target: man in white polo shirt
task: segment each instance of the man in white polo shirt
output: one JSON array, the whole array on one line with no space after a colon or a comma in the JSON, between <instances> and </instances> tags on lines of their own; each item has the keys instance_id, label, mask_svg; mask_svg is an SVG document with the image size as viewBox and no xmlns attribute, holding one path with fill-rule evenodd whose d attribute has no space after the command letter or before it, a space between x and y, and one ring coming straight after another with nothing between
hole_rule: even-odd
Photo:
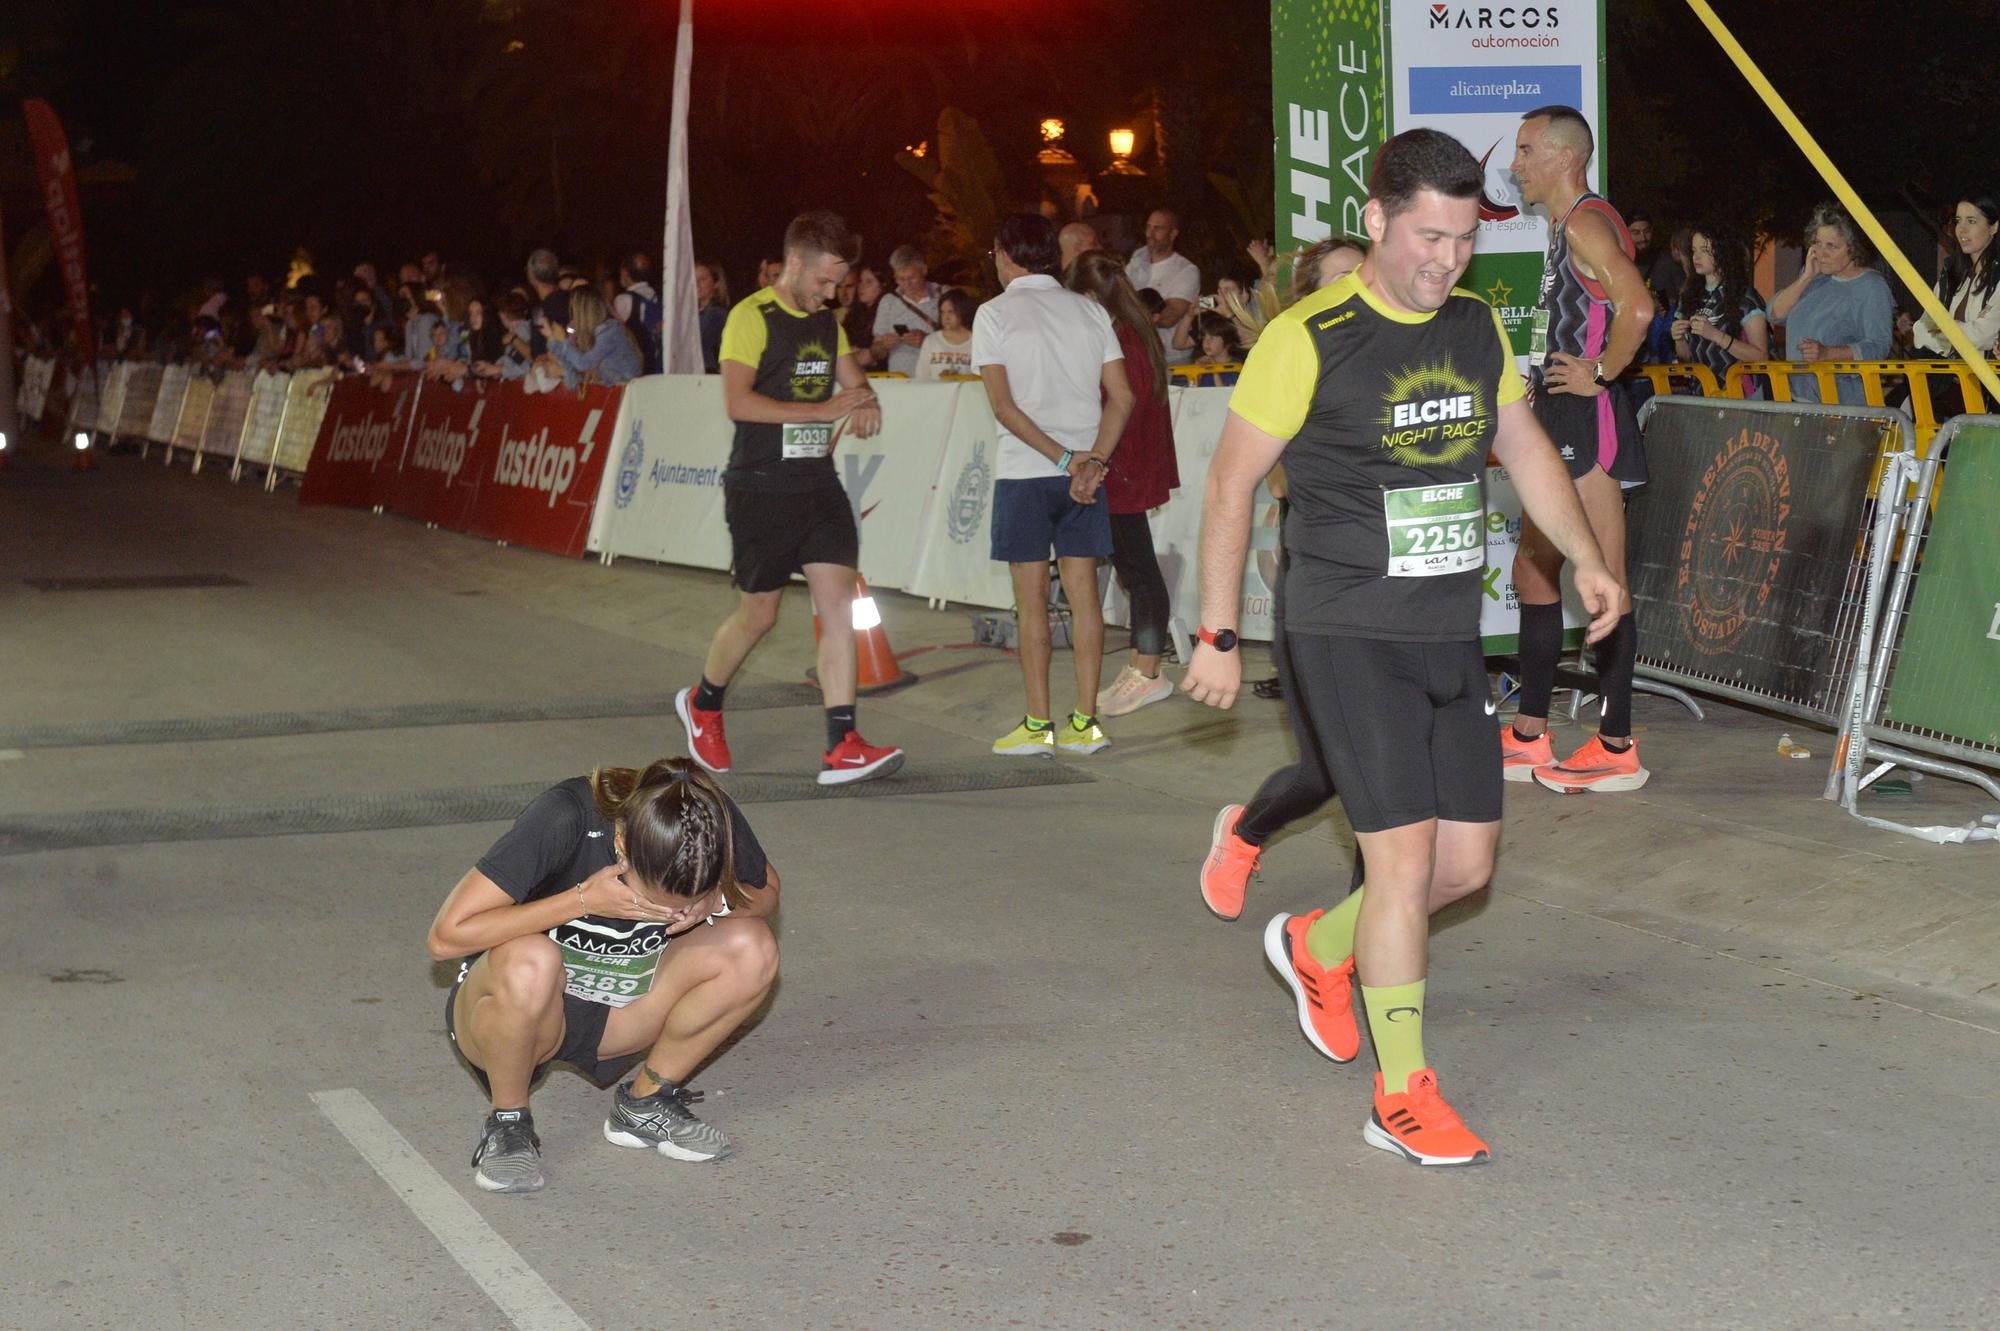
<instances>
[{"instance_id":1,"label":"man in white polo shirt","mask_svg":"<svg viewBox=\"0 0 2000 1331\"><path fill-rule=\"evenodd\" d=\"M1054 226L1040 215L1021 213L1001 220L992 253L1005 291L979 309L973 326L972 363L981 376L1000 432L992 523L992 558L1010 564L1028 709L1021 723L992 746L1003 757L1095 753L1110 745L1095 717L1103 644L1103 622L1096 575L1097 560L1111 555L1110 513L1098 492L1134 404L1117 336L1106 312L1090 298L1065 290L1054 276L1060 253ZM1049 560L1053 549L1070 606L1078 698L1066 723L1055 725L1050 702Z\"/></svg>"},{"instance_id":2,"label":"man in white polo shirt","mask_svg":"<svg viewBox=\"0 0 2000 1331\"><path fill-rule=\"evenodd\" d=\"M1194 357L1194 349L1176 351L1172 344L1175 327L1200 295L1200 272L1194 263L1174 250L1178 234L1178 217L1171 209L1161 208L1150 213L1145 228L1146 243L1134 252L1127 264L1126 274L1135 290L1150 288L1158 293L1165 304L1154 320L1169 365L1189 363Z\"/></svg>"}]
</instances>

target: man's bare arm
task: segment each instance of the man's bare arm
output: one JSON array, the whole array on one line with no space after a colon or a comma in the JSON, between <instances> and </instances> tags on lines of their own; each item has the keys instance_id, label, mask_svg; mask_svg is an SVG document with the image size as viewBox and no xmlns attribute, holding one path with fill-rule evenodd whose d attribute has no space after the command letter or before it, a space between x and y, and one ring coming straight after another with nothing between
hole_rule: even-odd
<instances>
[{"instance_id":1,"label":"man's bare arm","mask_svg":"<svg viewBox=\"0 0 2000 1331\"><path fill-rule=\"evenodd\" d=\"M1582 268L1603 286L1613 306L1613 319L1606 347L1600 358L1606 380L1614 379L1634 362L1647 337L1655 304L1636 265L1624 252L1610 219L1594 208L1576 209L1566 228L1572 251Z\"/></svg>"}]
</instances>

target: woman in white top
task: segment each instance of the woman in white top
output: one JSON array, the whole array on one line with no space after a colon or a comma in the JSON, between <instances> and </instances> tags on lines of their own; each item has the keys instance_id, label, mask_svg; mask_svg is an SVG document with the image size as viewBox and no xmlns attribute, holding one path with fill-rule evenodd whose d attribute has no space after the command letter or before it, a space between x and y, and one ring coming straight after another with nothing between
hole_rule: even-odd
<instances>
[{"instance_id":1,"label":"woman in white top","mask_svg":"<svg viewBox=\"0 0 2000 1331\"><path fill-rule=\"evenodd\" d=\"M1981 356L1994 356L1996 338L2000 338L2000 247L1993 242L2000 236L2000 202L1983 190L1957 202L1953 231L1960 252L1944 260L1935 292ZM1915 322L1912 333L1916 355L1956 360L1959 354L1928 312ZM1930 375L1929 379L1934 418L1941 421L1965 411L1961 387L1956 375Z\"/></svg>"},{"instance_id":2,"label":"woman in white top","mask_svg":"<svg viewBox=\"0 0 2000 1331\"><path fill-rule=\"evenodd\" d=\"M918 381L937 381L946 376L970 376L974 374L971 361L972 321L978 304L969 293L953 287L939 297L939 329L928 334L920 346L913 378Z\"/></svg>"}]
</instances>

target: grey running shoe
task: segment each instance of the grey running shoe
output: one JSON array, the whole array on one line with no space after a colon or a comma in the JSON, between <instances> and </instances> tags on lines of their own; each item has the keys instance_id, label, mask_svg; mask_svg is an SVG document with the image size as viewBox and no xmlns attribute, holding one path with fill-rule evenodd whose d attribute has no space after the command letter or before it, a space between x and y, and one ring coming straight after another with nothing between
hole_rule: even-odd
<instances>
[{"instance_id":1,"label":"grey running shoe","mask_svg":"<svg viewBox=\"0 0 2000 1331\"><path fill-rule=\"evenodd\" d=\"M484 1190L499 1193L529 1193L541 1190L545 1181L541 1166L538 1135L534 1132L532 1117L522 1110L491 1113L485 1123L482 1139L472 1158L477 1186Z\"/></svg>"},{"instance_id":2,"label":"grey running shoe","mask_svg":"<svg viewBox=\"0 0 2000 1331\"><path fill-rule=\"evenodd\" d=\"M604 1138L617 1145L642 1149L652 1147L672 1159L694 1162L721 1160L733 1153L733 1146L721 1131L699 1120L687 1107L701 1099L701 1093L666 1082L653 1094L642 1098L632 1094L630 1081L615 1087L613 1108L604 1125Z\"/></svg>"}]
</instances>

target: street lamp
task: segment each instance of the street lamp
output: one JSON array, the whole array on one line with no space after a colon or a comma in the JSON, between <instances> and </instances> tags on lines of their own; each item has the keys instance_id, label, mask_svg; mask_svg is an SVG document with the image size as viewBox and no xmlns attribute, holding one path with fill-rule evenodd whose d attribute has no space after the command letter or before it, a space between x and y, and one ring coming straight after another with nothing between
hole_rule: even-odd
<instances>
[{"instance_id":1,"label":"street lamp","mask_svg":"<svg viewBox=\"0 0 2000 1331\"><path fill-rule=\"evenodd\" d=\"M1129 159L1135 145L1136 136L1131 128L1116 128L1109 132L1109 143L1113 157L1106 174L1131 175L1143 175L1144 171Z\"/></svg>"}]
</instances>

